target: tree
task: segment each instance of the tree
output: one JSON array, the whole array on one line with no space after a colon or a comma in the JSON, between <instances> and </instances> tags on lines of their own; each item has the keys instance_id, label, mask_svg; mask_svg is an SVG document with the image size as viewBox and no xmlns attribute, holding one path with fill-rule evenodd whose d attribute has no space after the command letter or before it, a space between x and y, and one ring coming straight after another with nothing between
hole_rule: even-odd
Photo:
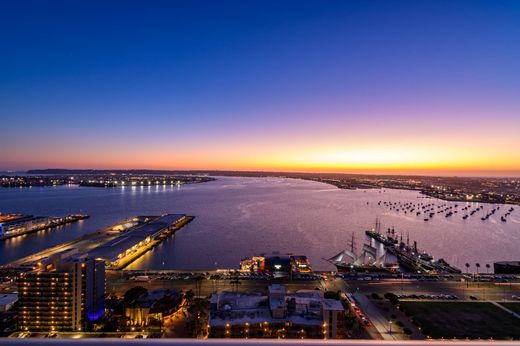
<instances>
[{"instance_id":1,"label":"tree","mask_svg":"<svg viewBox=\"0 0 520 346\"><path fill-rule=\"evenodd\" d=\"M197 295L197 297L200 297L201 295L201 291L202 283L204 279L202 275L198 275L193 278L194 282L195 280L195 284Z\"/></svg>"},{"instance_id":2,"label":"tree","mask_svg":"<svg viewBox=\"0 0 520 346\"><path fill-rule=\"evenodd\" d=\"M389 300L391 304L396 305L400 302L399 301L398 296L393 293L389 292L387 293L385 293L384 296L387 300Z\"/></svg>"},{"instance_id":3,"label":"tree","mask_svg":"<svg viewBox=\"0 0 520 346\"><path fill-rule=\"evenodd\" d=\"M195 295L194 294L192 290L191 289L189 290L185 293L185 297L186 301L190 302L191 301L192 301Z\"/></svg>"},{"instance_id":4,"label":"tree","mask_svg":"<svg viewBox=\"0 0 520 346\"><path fill-rule=\"evenodd\" d=\"M480 264L478 263L474 264L476 265L477 277L477 288L479 285L479 280L480 282L479 277L479 272Z\"/></svg>"},{"instance_id":5,"label":"tree","mask_svg":"<svg viewBox=\"0 0 520 346\"><path fill-rule=\"evenodd\" d=\"M126 291L124 297L123 302L126 306L133 303L138 299L143 296L148 294L148 290L145 288L141 286L136 286Z\"/></svg>"},{"instance_id":6,"label":"tree","mask_svg":"<svg viewBox=\"0 0 520 346\"><path fill-rule=\"evenodd\" d=\"M240 280L237 279L239 278L235 278L231 280L230 283L231 284L233 288L233 292L236 293L238 293L238 289L241 284Z\"/></svg>"},{"instance_id":7,"label":"tree","mask_svg":"<svg viewBox=\"0 0 520 346\"><path fill-rule=\"evenodd\" d=\"M339 300L339 296L338 292L330 291L326 291L324 294L324 298L329 299Z\"/></svg>"},{"instance_id":8,"label":"tree","mask_svg":"<svg viewBox=\"0 0 520 346\"><path fill-rule=\"evenodd\" d=\"M470 265L471 264L467 263L465 265L467 269L466 274L469 274L469 271ZM467 285L468 288L469 286L469 281L466 281Z\"/></svg>"},{"instance_id":9,"label":"tree","mask_svg":"<svg viewBox=\"0 0 520 346\"><path fill-rule=\"evenodd\" d=\"M488 263L484 266L486 266L486 273L489 274L490 264Z\"/></svg>"}]
</instances>

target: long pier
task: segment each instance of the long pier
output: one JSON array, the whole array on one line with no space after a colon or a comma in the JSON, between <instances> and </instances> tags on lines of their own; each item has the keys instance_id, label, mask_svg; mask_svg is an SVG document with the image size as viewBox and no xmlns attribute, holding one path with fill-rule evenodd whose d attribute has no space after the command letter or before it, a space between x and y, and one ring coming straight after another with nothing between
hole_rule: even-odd
<instances>
[{"instance_id":1,"label":"long pier","mask_svg":"<svg viewBox=\"0 0 520 346\"><path fill-rule=\"evenodd\" d=\"M365 232L367 236L384 245L385 249L391 252L397 257L399 264L403 267L416 273L434 273L459 274L462 272L457 268L452 266L442 259L434 260L432 256L427 253L421 253L418 251L415 241L413 247L398 241L396 237L393 234L393 230L385 237L384 235L376 231L369 230Z\"/></svg>"},{"instance_id":2,"label":"long pier","mask_svg":"<svg viewBox=\"0 0 520 346\"><path fill-rule=\"evenodd\" d=\"M21 236L45 230L56 228L60 226L79 221L89 218L89 215L77 214L71 214L64 217L51 217L45 224L23 230L23 231L9 233L0 235L0 240L4 240Z\"/></svg>"},{"instance_id":3,"label":"long pier","mask_svg":"<svg viewBox=\"0 0 520 346\"><path fill-rule=\"evenodd\" d=\"M182 214L167 214L160 216L137 216L97 231L85 235L72 241L66 242L0 266L0 270L9 272L14 271L25 271L33 269L51 262L56 258L65 258L80 254L87 254L92 257L105 260L108 269L118 270L122 269L170 236L195 218Z\"/></svg>"}]
</instances>

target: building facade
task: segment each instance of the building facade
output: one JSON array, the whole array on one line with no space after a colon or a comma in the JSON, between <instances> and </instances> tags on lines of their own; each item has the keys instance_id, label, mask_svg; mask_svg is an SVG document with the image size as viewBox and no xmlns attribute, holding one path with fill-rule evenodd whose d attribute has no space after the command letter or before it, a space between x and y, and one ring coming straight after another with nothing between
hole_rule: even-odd
<instances>
[{"instance_id":1,"label":"building facade","mask_svg":"<svg viewBox=\"0 0 520 346\"><path fill-rule=\"evenodd\" d=\"M210 303L210 314L208 324L210 337L217 338L227 337L236 338L307 338L334 339L339 337L344 324L345 311L340 301L332 299L325 299L321 291L309 290L302 290L292 293L287 293L283 285L270 285L268 295L227 292L212 295Z\"/></svg>"},{"instance_id":2,"label":"building facade","mask_svg":"<svg viewBox=\"0 0 520 346\"><path fill-rule=\"evenodd\" d=\"M18 278L19 298L19 326L22 331L86 331L90 329L93 321L103 316L104 312L105 282L105 265L103 261L87 258L76 257L71 259L61 260L54 263L48 264L30 272L20 273Z\"/></svg>"}]
</instances>

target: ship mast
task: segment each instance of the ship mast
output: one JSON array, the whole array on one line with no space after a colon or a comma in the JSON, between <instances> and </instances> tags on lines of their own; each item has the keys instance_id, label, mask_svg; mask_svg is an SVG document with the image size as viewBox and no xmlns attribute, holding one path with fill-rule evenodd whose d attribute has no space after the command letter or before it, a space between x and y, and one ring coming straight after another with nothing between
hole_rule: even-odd
<instances>
[{"instance_id":1,"label":"ship mast","mask_svg":"<svg viewBox=\"0 0 520 346\"><path fill-rule=\"evenodd\" d=\"M379 233L380 233L381 224L379 218L376 218L375 229L376 232Z\"/></svg>"}]
</instances>

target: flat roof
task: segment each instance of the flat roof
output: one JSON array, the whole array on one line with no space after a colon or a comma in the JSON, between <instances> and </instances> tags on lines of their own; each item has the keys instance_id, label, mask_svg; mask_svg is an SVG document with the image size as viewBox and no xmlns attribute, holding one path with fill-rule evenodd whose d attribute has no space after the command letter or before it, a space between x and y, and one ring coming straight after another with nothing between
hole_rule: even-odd
<instances>
[{"instance_id":1,"label":"flat roof","mask_svg":"<svg viewBox=\"0 0 520 346\"><path fill-rule=\"evenodd\" d=\"M345 309L339 300L331 299L325 299L321 302L323 303L323 307L325 310L342 311Z\"/></svg>"},{"instance_id":2,"label":"flat roof","mask_svg":"<svg viewBox=\"0 0 520 346\"><path fill-rule=\"evenodd\" d=\"M246 339L242 338L232 339L188 339L184 338L152 339L143 339L131 339L132 345L157 346L162 346L177 345L181 346L192 345L197 346L206 345L219 346L234 345L264 346L262 345L277 346L327 346L334 345L357 346L405 345L410 346L466 346L470 345L477 346L484 346L490 344L504 346L518 346L518 341L506 341L496 340L491 342L488 340L472 341L458 340L413 340L401 341L365 340L344 339L332 340L304 339L306 340L294 339ZM79 335L86 335L79 332L75 332L66 333L58 332L61 338L2 338L2 345L24 345L43 346L70 345L72 340L65 338ZM82 338L73 341L74 346L91 346L95 343L101 345L117 345L128 344L129 339L125 339L113 337L112 338L92 339ZM125 333L133 335L138 333Z\"/></svg>"},{"instance_id":3,"label":"flat roof","mask_svg":"<svg viewBox=\"0 0 520 346\"><path fill-rule=\"evenodd\" d=\"M285 294L285 286L284 286L280 284L271 284L268 288L270 293L281 293Z\"/></svg>"},{"instance_id":4,"label":"flat roof","mask_svg":"<svg viewBox=\"0 0 520 346\"><path fill-rule=\"evenodd\" d=\"M118 255L149 237L154 238L167 228L173 225L185 216L185 214L167 214L156 219L128 231L121 233L121 235L114 239L95 248L88 253L90 257L101 258L113 261L117 260Z\"/></svg>"},{"instance_id":5,"label":"flat roof","mask_svg":"<svg viewBox=\"0 0 520 346\"><path fill-rule=\"evenodd\" d=\"M0 306L1 306L13 303L17 301L18 299L18 294L14 294L14 293L12 294L0 294Z\"/></svg>"}]
</instances>

